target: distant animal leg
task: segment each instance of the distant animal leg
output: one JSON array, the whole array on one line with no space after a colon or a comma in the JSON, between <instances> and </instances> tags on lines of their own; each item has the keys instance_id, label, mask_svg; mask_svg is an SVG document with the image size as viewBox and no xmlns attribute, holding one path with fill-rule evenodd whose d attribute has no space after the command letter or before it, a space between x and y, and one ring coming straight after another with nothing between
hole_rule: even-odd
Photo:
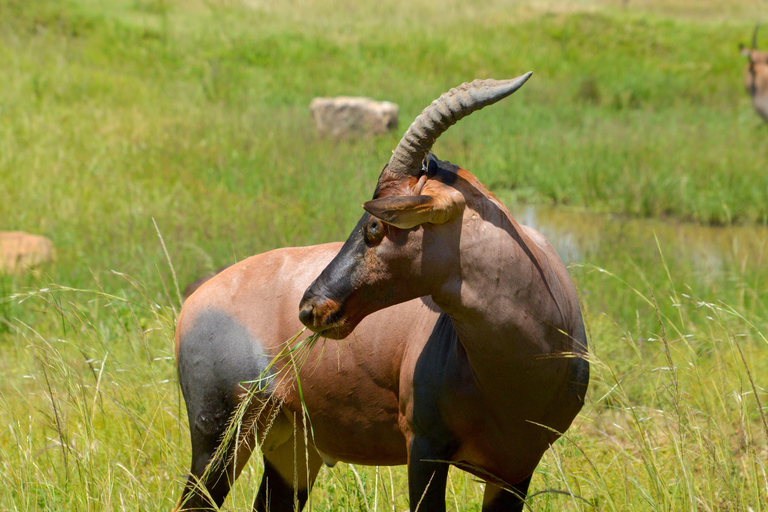
<instances>
[{"instance_id":1,"label":"distant animal leg","mask_svg":"<svg viewBox=\"0 0 768 512\"><path fill-rule=\"evenodd\" d=\"M482 512L522 512L525 504L524 500L527 494L528 489L531 479L531 475L528 478L508 489L504 489L490 482L486 484L483 502Z\"/></svg>"},{"instance_id":2,"label":"distant animal leg","mask_svg":"<svg viewBox=\"0 0 768 512\"><path fill-rule=\"evenodd\" d=\"M408 466L409 499L411 512L442 512L446 511L445 502L445 492L449 465L446 461L450 459L450 454L445 449L436 446L427 439L415 435L410 444Z\"/></svg>"}]
</instances>

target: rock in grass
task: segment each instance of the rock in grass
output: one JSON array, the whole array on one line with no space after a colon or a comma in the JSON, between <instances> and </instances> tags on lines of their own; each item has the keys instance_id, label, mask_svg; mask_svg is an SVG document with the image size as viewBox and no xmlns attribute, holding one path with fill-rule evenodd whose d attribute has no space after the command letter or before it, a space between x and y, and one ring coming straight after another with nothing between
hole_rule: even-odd
<instances>
[{"instance_id":1,"label":"rock in grass","mask_svg":"<svg viewBox=\"0 0 768 512\"><path fill-rule=\"evenodd\" d=\"M17 274L29 269L33 269L54 261L56 257L52 241L46 237L18 231L12 231L6 232L0 231L0 273L11 274Z\"/></svg>"},{"instance_id":2,"label":"rock in grass","mask_svg":"<svg viewBox=\"0 0 768 512\"><path fill-rule=\"evenodd\" d=\"M395 104L387 101L375 101L369 98L340 96L332 98L316 98L311 101L310 108L319 133L336 137L356 137L382 134L397 127L399 107Z\"/></svg>"}]
</instances>

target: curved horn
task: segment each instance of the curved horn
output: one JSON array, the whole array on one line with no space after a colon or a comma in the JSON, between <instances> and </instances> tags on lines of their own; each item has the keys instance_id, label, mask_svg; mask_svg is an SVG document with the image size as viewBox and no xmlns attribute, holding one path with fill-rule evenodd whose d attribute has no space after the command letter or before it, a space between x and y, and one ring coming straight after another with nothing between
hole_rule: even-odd
<instances>
[{"instance_id":1,"label":"curved horn","mask_svg":"<svg viewBox=\"0 0 768 512\"><path fill-rule=\"evenodd\" d=\"M505 80L476 80L470 83L465 83L448 91L435 100L413 121L393 153L388 165L388 170L393 173L415 175L420 174L422 162L436 140L451 126L466 116L498 101L514 93L528 80L533 73L529 72L515 79Z\"/></svg>"},{"instance_id":2,"label":"curved horn","mask_svg":"<svg viewBox=\"0 0 768 512\"><path fill-rule=\"evenodd\" d=\"M757 49L757 39L758 31L760 24L756 23L755 27L753 32L751 49L753 50Z\"/></svg>"}]
</instances>

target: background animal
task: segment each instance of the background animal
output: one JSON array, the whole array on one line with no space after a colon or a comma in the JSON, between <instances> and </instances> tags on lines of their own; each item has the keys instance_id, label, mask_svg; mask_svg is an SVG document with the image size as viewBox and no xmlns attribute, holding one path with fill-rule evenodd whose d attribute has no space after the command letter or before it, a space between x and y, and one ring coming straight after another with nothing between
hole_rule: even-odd
<instances>
[{"instance_id":1,"label":"background animal","mask_svg":"<svg viewBox=\"0 0 768 512\"><path fill-rule=\"evenodd\" d=\"M740 46L740 51L748 60L744 75L745 87L751 98L755 110L762 117L764 121L768 122L768 52L757 50L757 38L760 24L756 24L753 33L751 47L748 48L742 44Z\"/></svg>"}]
</instances>

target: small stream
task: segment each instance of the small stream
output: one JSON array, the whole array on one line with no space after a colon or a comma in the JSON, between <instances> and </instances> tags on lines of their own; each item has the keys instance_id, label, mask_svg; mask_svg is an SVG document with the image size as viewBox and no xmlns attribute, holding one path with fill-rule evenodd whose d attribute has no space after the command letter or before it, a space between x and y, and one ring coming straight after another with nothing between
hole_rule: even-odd
<instances>
[{"instance_id":1,"label":"small stream","mask_svg":"<svg viewBox=\"0 0 768 512\"><path fill-rule=\"evenodd\" d=\"M641 251L645 248L658 254L660 248L665 260L676 258L689 262L698 273L719 273L727 269L758 270L765 267L768 256L768 228L761 226L710 227L691 223L653 219L639 219L575 211L548 206L514 205L510 209L514 217L519 223L533 227L542 233L553 245L565 262L590 263L594 256L605 254L609 251L616 251L617 255L631 251Z\"/></svg>"}]
</instances>

